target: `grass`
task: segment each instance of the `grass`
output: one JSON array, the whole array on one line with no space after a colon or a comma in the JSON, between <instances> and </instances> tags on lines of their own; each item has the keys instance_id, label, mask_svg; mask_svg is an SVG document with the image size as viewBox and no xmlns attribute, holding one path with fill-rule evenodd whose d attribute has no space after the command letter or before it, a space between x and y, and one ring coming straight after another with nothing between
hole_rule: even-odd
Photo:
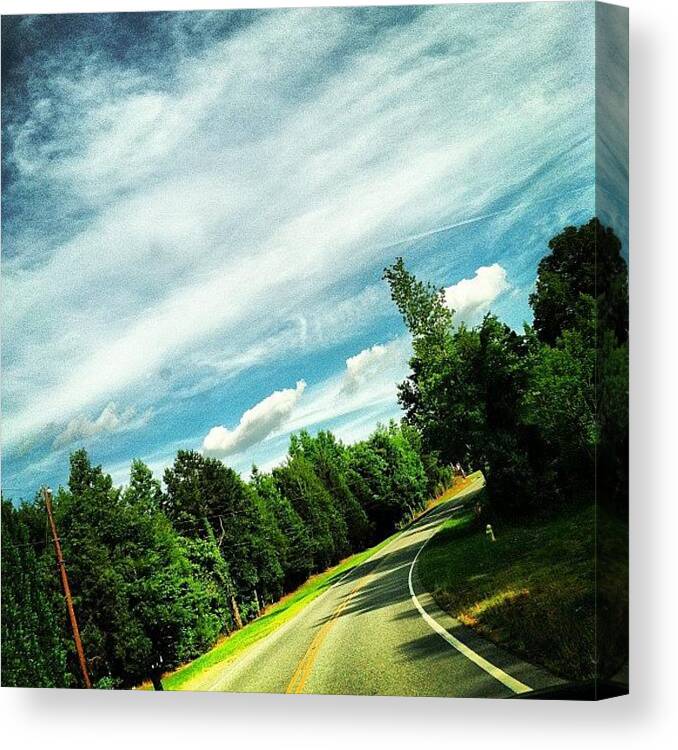
<instances>
[{"instance_id":1,"label":"grass","mask_svg":"<svg viewBox=\"0 0 678 750\"><path fill-rule=\"evenodd\" d=\"M446 490L435 498L428 502L424 510L416 515L414 520L427 512L432 508L445 502L451 499L463 490L480 481L484 484L485 479L482 471L477 471L464 478L455 478L453 484Z\"/></svg>"},{"instance_id":2,"label":"grass","mask_svg":"<svg viewBox=\"0 0 678 750\"><path fill-rule=\"evenodd\" d=\"M339 577L358 566L389 543L399 532L375 546L351 556L332 568L310 578L299 588L265 610L263 615L247 624L240 630L224 638L208 652L163 678L163 685L166 690L193 690L193 683L204 676L206 671L219 666L241 654L247 648L268 635L280 627L337 581Z\"/></svg>"},{"instance_id":3,"label":"grass","mask_svg":"<svg viewBox=\"0 0 678 750\"><path fill-rule=\"evenodd\" d=\"M240 630L220 640L212 649L196 659L164 677L163 686L168 690L189 690L194 688L196 682L205 676L206 672L214 668L221 668L228 661L239 655L247 648L273 632L295 616L299 611L309 604L347 572L357 567L385 546L401 532L399 531L373 547L351 556L334 567L310 578L299 588L265 610L263 615L249 623ZM481 472L476 472L463 480L457 481L447 491L430 502L422 513L439 504L448 500L478 479L484 479ZM142 688L150 688L150 684L144 684Z\"/></svg>"},{"instance_id":4,"label":"grass","mask_svg":"<svg viewBox=\"0 0 678 750\"><path fill-rule=\"evenodd\" d=\"M572 509L557 518L535 520L519 526L495 525L496 542L490 542L474 520L472 513L447 521L420 555L418 572L426 589L432 592L439 605L463 623L512 652L568 680L590 679L595 673L595 633L594 507ZM620 546L626 533L623 527L608 520L605 524L605 546L609 563L599 581L598 610L606 614L606 622L625 622L627 601L624 597L628 568ZM613 628L612 638L601 636L601 674L608 677L621 667L625 650L623 628Z\"/></svg>"}]
</instances>

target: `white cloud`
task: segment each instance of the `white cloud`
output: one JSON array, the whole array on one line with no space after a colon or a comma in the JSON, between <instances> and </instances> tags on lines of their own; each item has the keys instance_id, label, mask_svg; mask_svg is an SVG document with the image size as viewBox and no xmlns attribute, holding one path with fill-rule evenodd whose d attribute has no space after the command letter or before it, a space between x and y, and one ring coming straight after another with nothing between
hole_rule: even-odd
<instances>
[{"instance_id":1,"label":"white cloud","mask_svg":"<svg viewBox=\"0 0 678 750\"><path fill-rule=\"evenodd\" d=\"M573 148L589 130L592 62L586 12L577 5L556 4L511 10L430 7L408 23L365 29L348 11L279 11L262 17L227 38L211 41L197 54L188 43L175 49L176 71L134 70L107 65L107 55L91 54L84 44L45 63L26 84L25 118L8 122L2 150L17 172L9 189L31 197L30 221L14 233L3 259L3 382L6 410L3 426L4 444L13 444L59 420L73 419L109 399L161 398L171 387L157 375L168 367L201 380L207 373L192 366L197 356L239 370L303 346L313 352L356 329L353 321L342 317L315 331L313 323L339 308L335 289L351 294L393 259L392 243L487 212L487 206L550 196L587 167L590 157L579 152L534 180L535 167ZM393 397L393 382L367 379L351 402L318 404L319 415L348 408L370 390ZM66 217L67 232L34 229L34 211ZM51 130L40 126L40 109L48 100L53 111ZM281 335L285 322L297 318L300 325ZM210 22L198 13L195 26ZM275 347L260 346L277 336Z\"/></svg>"},{"instance_id":2,"label":"white cloud","mask_svg":"<svg viewBox=\"0 0 678 750\"><path fill-rule=\"evenodd\" d=\"M492 303L498 296L509 288L506 269L496 263L490 266L484 266L477 269L473 278L469 279L463 279L456 284L445 288L445 302L450 309L454 310L456 321L474 322L478 317L486 312Z\"/></svg>"},{"instance_id":3,"label":"white cloud","mask_svg":"<svg viewBox=\"0 0 678 750\"><path fill-rule=\"evenodd\" d=\"M77 415L69 421L65 428L55 439L53 444L54 448L60 448L79 441L95 437L101 434L121 432L139 428L147 424L152 414L150 409L139 415L134 407L130 407L120 413L115 403L111 402L106 405L98 416L93 419L84 414Z\"/></svg>"},{"instance_id":4,"label":"white cloud","mask_svg":"<svg viewBox=\"0 0 678 750\"><path fill-rule=\"evenodd\" d=\"M359 353L346 359L346 371L343 382L342 391L346 393L354 393L370 379L377 378L390 353L384 345L376 344L371 347L363 350Z\"/></svg>"},{"instance_id":5,"label":"white cloud","mask_svg":"<svg viewBox=\"0 0 678 750\"><path fill-rule=\"evenodd\" d=\"M397 385L407 374L411 345L409 336L405 335L385 345L374 345L347 359L345 370L309 388L303 403L281 427L279 434L292 432L315 425L326 424L359 411L391 406L395 415L397 411Z\"/></svg>"},{"instance_id":6,"label":"white cloud","mask_svg":"<svg viewBox=\"0 0 678 750\"><path fill-rule=\"evenodd\" d=\"M366 437L372 432L378 423L403 416L397 400L397 384L403 380L408 370L408 361L411 350L410 338L406 335L386 344L376 344L347 359L345 369L307 389L302 403L297 406L276 432L271 434L272 439L254 447L253 453L245 452L238 457L233 465L247 476L253 461L263 471L268 471L282 462L287 454L287 442L290 434L299 430L329 428L345 442L351 443Z\"/></svg>"},{"instance_id":7,"label":"white cloud","mask_svg":"<svg viewBox=\"0 0 678 750\"><path fill-rule=\"evenodd\" d=\"M259 443L280 427L286 419L290 416L306 387L306 383L300 379L294 389L285 389L276 391L243 413L238 425L232 431L223 426L217 426L212 428L203 441L203 450L205 455L221 458L238 453Z\"/></svg>"}]
</instances>

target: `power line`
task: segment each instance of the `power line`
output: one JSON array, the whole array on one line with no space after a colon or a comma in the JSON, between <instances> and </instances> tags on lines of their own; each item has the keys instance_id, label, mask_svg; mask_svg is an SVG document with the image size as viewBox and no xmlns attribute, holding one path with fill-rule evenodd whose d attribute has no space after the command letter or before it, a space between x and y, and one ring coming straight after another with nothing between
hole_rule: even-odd
<instances>
[{"instance_id":1,"label":"power line","mask_svg":"<svg viewBox=\"0 0 678 750\"><path fill-rule=\"evenodd\" d=\"M190 524L175 523L161 510L157 511L162 514L168 520L173 529L177 531L204 531L204 526L201 524ZM46 546L47 541L34 541L18 544L14 544L13 548L40 547ZM237 514L216 514L204 517L208 520L221 519L237 518ZM232 542L227 546L238 548L249 546L249 542L240 541L236 542ZM70 540L71 538L67 533L58 537L62 540Z\"/></svg>"}]
</instances>

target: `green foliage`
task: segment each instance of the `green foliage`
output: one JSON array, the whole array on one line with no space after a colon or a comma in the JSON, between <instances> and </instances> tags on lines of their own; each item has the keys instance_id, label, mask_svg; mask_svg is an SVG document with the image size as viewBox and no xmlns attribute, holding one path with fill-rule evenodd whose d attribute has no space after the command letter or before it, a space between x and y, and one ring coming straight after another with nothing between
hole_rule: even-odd
<instances>
[{"instance_id":1,"label":"green foliage","mask_svg":"<svg viewBox=\"0 0 678 750\"><path fill-rule=\"evenodd\" d=\"M2 685L6 687L69 687L73 683L67 667L67 646L62 636L65 619L65 607L54 584L56 563L47 545L36 545L30 534L26 508L15 509L10 502L2 499L2 616L1 620L2 640Z\"/></svg>"},{"instance_id":2,"label":"green foliage","mask_svg":"<svg viewBox=\"0 0 678 750\"><path fill-rule=\"evenodd\" d=\"M579 331L564 331L556 347L544 346L539 349L530 374L530 387L524 398L525 419L530 424L535 425L549 448L550 461L559 475L561 485L580 484L576 477L592 476L598 433L595 410L594 370L595 364L595 351L586 341Z\"/></svg>"},{"instance_id":3,"label":"green foliage","mask_svg":"<svg viewBox=\"0 0 678 750\"><path fill-rule=\"evenodd\" d=\"M627 270L616 235L594 218L581 228L568 227L549 242L550 253L539 262L536 288L530 299L534 312L534 328L518 334L489 313L478 327L455 326L453 314L445 308L442 290L417 280L404 266L401 258L384 272L393 299L414 339L410 374L398 388L406 422L420 434L423 451L439 458L445 465L458 462L484 469L495 513L512 516L550 509L559 503L597 489L603 501L620 510L626 506L628 477L628 297ZM597 456L599 472L594 478L594 460Z\"/></svg>"},{"instance_id":4,"label":"green foliage","mask_svg":"<svg viewBox=\"0 0 678 750\"><path fill-rule=\"evenodd\" d=\"M611 332L606 331L599 339L596 363L597 372L596 405L597 426L599 435L599 443L597 447L597 487L598 495L611 511L624 517L628 514L629 459L629 341L619 342Z\"/></svg>"},{"instance_id":5,"label":"green foliage","mask_svg":"<svg viewBox=\"0 0 678 750\"><path fill-rule=\"evenodd\" d=\"M307 431L303 431L298 436L293 434L290 444L290 453L292 457L303 456L311 463L317 475L328 491L342 516L347 529L348 541L351 549L362 549L367 543L370 537L369 521L366 512L350 489L347 478L348 459L346 447L330 432L322 431L312 438Z\"/></svg>"},{"instance_id":6,"label":"green foliage","mask_svg":"<svg viewBox=\"0 0 678 750\"><path fill-rule=\"evenodd\" d=\"M628 501L628 275L619 240L610 228L604 228L596 218L578 228L568 227L548 243L551 251L539 264L536 289L531 299L535 315L534 328L544 346L533 380L534 396L526 403L528 419L542 431L554 455L551 460L562 484L567 484L566 473L592 478L594 456L596 460L595 487L599 501L619 514L626 515ZM569 485L578 483L571 477ZM540 397L546 402L537 404Z\"/></svg>"},{"instance_id":7,"label":"green foliage","mask_svg":"<svg viewBox=\"0 0 678 750\"><path fill-rule=\"evenodd\" d=\"M416 339L425 340L431 343L436 342L443 348L450 335L450 327L452 320L452 313L445 305L443 289L417 280L405 267L403 259L398 257L393 265L384 270L384 278L389 284L393 300L401 313L408 328Z\"/></svg>"},{"instance_id":8,"label":"green foliage","mask_svg":"<svg viewBox=\"0 0 678 750\"><path fill-rule=\"evenodd\" d=\"M416 512L422 508L427 498L428 480L420 454L410 440L413 431L405 431L393 422L387 427L379 427L368 440L349 447L348 484L365 509L374 529L375 539L393 531L402 521L411 519Z\"/></svg>"},{"instance_id":9,"label":"green foliage","mask_svg":"<svg viewBox=\"0 0 678 750\"><path fill-rule=\"evenodd\" d=\"M433 498L442 494L450 488L454 479L454 471L452 466L442 463L438 452L428 452L424 450L422 437L420 432L403 420L400 424L400 431L412 450L419 456L426 478L426 498Z\"/></svg>"},{"instance_id":10,"label":"green foliage","mask_svg":"<svg viewBox=\"0 0 678 750\"><path fill-rule=\"evenodd\" d=\"M582 298L589 297L597 302L601 327L611 330L621 342L628 338L628 295L626 263L621 255L621 243L610 228L604 228L597 218L578 228L570 226L549 241L550 253L540 261L535 292L531 295L530 300L534 313L534 328L541 341L553 346L564 330L580 329L582 317L587 320L590 309L586 303L582 303Z\"/></svg>"},{"instance_id":11,"label":"green foliage","mask_svg":"<svg viewBox=\"0 0 678 750\"><path fill-rule=\"evenodd\" d=\"M346 523L334 500L314 470L312 463L302 454L289 456L285 465L273 470L273 476L280 493L287 497L295 511L304 522L308 530L311 542L314 568L320 570L337 561L347 554L349 548Z\"/></svg>"},{"instance_id":12,"label":"green foliage","mask_svg":"<svg viewBox=\"0 0 678 750\"><path fill-rule=\"evenodd\" d=\"M260 516L250 489L233 470L215 458L206 458L194 451L179 451L172 467L165 470L164 481L167 489L162 501L162 507L169 518L188 536L213 540L227 564L232 583L231 590L245 614L256 611L255 590L272 586L275 590L275 571L270 569L267 559L272 553L261 555L262 548L270 545L262 530Z\"/></svg>"},{"instance_id":13,"label":"green foliage","mask_svg":"<svg viewBox=\"0 0 678 750\"><path fill-rule=\"evenodd\" d=\"M255 467L252 473L252 482L256 491L262 514L267 516L273 548L276 552L283 575L283 587L285 591L291 590L306 579L313 569L313 552L311 540L307 527L288 499L280 491L272 475L259 473Z\"/></svg>"},{"instance_id":14,"label":"green foliage","mask_svg":"<svg viewBox=\"0 0 678 750\"><path fill-rule=\"evenodd\" d=\"M404 266L402 259L398 259L393 266L385 270L384 277L390 285L391 295L412 335L413 355L410 362L411 373L399 387L399 400L405 412L405 420L420 432L425 451L438 453L444 463L460 460L471 463L476 456L483 416L475 374L469 366L476 360L480 343L477 331L469 330L463 325L453 329L453 315L445 306L442 291L430 285L419 282Z\"/></svg>"},{"instance_id":15,"label":"green foliage","mask_svg":"<svg viewBox=\"0 0 678 750\"><path fill-rule=\"evenodd\" d=\"M383 273L412 338L411 372L398 389L405 419L379 428L367 439L346 447L329 431L292 436L286 462L268 474L254 469L248 483L220 461L193 451L180 451L164 475L164 489L143 461L132 462L129 485L122 490L80 449L71 455L68 487L57 492L55 508L86 654L96 687L127 687L150 677L158 688L161 674L210 647L222 633L258 616L261 608L339 560L392 533L450 485L453 463L485 471L493 515L499 519L556 510L594 485L605 503L620 517L626 512L628 477L628 289L626 267L617 237L595 219L580 228L568 227L549 243L550 253L541 260L533 296L534 326L519 334L489 313L478 326L457 325L440 289L417 280L399 259ZM79 683L52 548L45 544L43 502L38 498L18 509L2 502L2 676L3 684L61 686Z\"/></svg>"},{"instance_id":16,"label":"green foliage","mask_svg":"<svg viewBox=\"0 0 678 750\"><path fill-rule=\"evenodd\" d=\"M71 459L70 491L61 490L56 497L55 511L63 542L83 643L94 682L101 685L132 686L150 675L175 666L208 646L220 630L210 612L210 591L193 572L193 566L181 539L159 507L158 486L143 463L134 461L129 487L123 492L113 487L110 477L91 465L86 452L75 451Z\"/></svg>"},{"instance_id":17,"label":"green foliage","mask_svg":"<svg viewBox=\"0 0 678 750\"><path fill-rule=\"evenodd\" d=\"M380 430L362 445L346 447L329 432L293 436L287 463L266 475L254 468L249 484L221 462L191 451L180 451L164 476L165 491L144 462L133 460L128 486L118 489L99 466L93 466L84 449L72 453L68 489L59 489L54 504L73 592L75 606L93 684L100 689L127 687L149 679L160 689L162 673L196 656L214 643L221 633L231 631L239 617L244 621L258 616L262 607L355 550L363 550L372 539L391 532L425 502L428 483L444 474L433 455L427 458L428 476L421 458L419 433L393 424ZM3 506L3 528L8 536L3 549L3 581L7 578L3 625L12 623L3 652L3 679L9 684L79 684L69 631L64 624L62 598L54 571L47 572L53 561L43 543L38 555L31 540L44 531L44 509L39 500L17 511L8 503ZM24 662L22 654L40 651L33 672ZM21 598L22 587L36 594ZM15 536L30 543L11 544ZM30 644L22 641L26 633L32 634Z\"/></svg>"}]
</instances>

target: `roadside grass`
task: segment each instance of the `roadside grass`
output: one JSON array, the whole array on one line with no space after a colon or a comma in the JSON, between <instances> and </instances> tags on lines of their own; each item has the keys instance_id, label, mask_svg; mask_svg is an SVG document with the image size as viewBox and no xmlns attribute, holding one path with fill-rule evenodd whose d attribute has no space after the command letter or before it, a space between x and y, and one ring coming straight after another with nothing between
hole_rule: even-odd
<instances>
[{"instance_id":1,"label":"roadside grass","mask_svg":"<svg viewBox=\"0 0 678 750\"><path fill-rule=\"evenodd\" d=\"M192 682L203 675L205 671L237 656L248 647L265 637L280 627L337 581L340 577L361 564L385 546L401 532L397 532L375 546L351 556L335 566L310 578L300 587L266 609L263 615L245 625L242 629L220 640L212 649L196 659L164 677L162 681L165 690L190 690ZM150 688L150 684L144 684L143 688Z\"/></svg>"},{"instance_id":2,"label":"roadside grass","mask_svg":"<svg viewBox=\"0 0 678 750\"><path fill-rule=\"evenodd\" d=\"M471 513L449 520L431 540L419 558L418 573L425 588L432 593L438 604L461 622L515 654L568 680L582 680L594 677L595 611L595 571L594 567L595 509L591 506L574 509L555 518L534 520L518 525L495 525L496 542L489 541ZM607 565L599 590L598 608L614 622L625 621L623 590L627 590L626 579L628 568L619 545L624 543L625 528L605 519L605 547L611 551L607 557L616 563ZM624 634L615 632L617 643L601 649L601 674L610 676L622 666Z\"/></svg>"},{"instance_id":3,"label":"roadside grass","mask_svg":"<svg viewBox=\"0 0 678 750\"><path fill-rule=\"evenodd\" d=\"M361 552L351 556L332 568L310 578L296 590L268 607L261 616L245 625L242 629L222 638L213 648L201 656L162 678L163 685L166 690L190 690L199 679L203 677L206 671L216 667L237 656L247 648L276 630L291 619L301 610L336 582L343 575L360 565L402 533L402 528L378 544ZM475 472L464 480L458 481L444 493L430 502L422 513L448 500L478 480L485 480L481 472ZM141 689L151 689L150 683L143 683Z\"/></svg>"},{"instance_id":4,"label":"roadside grass","mask_svg":"<svg viewBox=\"0 0 678 750\"><path fill-rule=\"evenodd\" d=\"M428 502L424 510L419 513L415 516L415 520L432 508L437 506L453 498L463 490L468 488L478 482L484 483L485 480L483 472L479 470L470 474L465 478L456 478L451 486L440 495Z\"/></svg>"}]
</instances>

